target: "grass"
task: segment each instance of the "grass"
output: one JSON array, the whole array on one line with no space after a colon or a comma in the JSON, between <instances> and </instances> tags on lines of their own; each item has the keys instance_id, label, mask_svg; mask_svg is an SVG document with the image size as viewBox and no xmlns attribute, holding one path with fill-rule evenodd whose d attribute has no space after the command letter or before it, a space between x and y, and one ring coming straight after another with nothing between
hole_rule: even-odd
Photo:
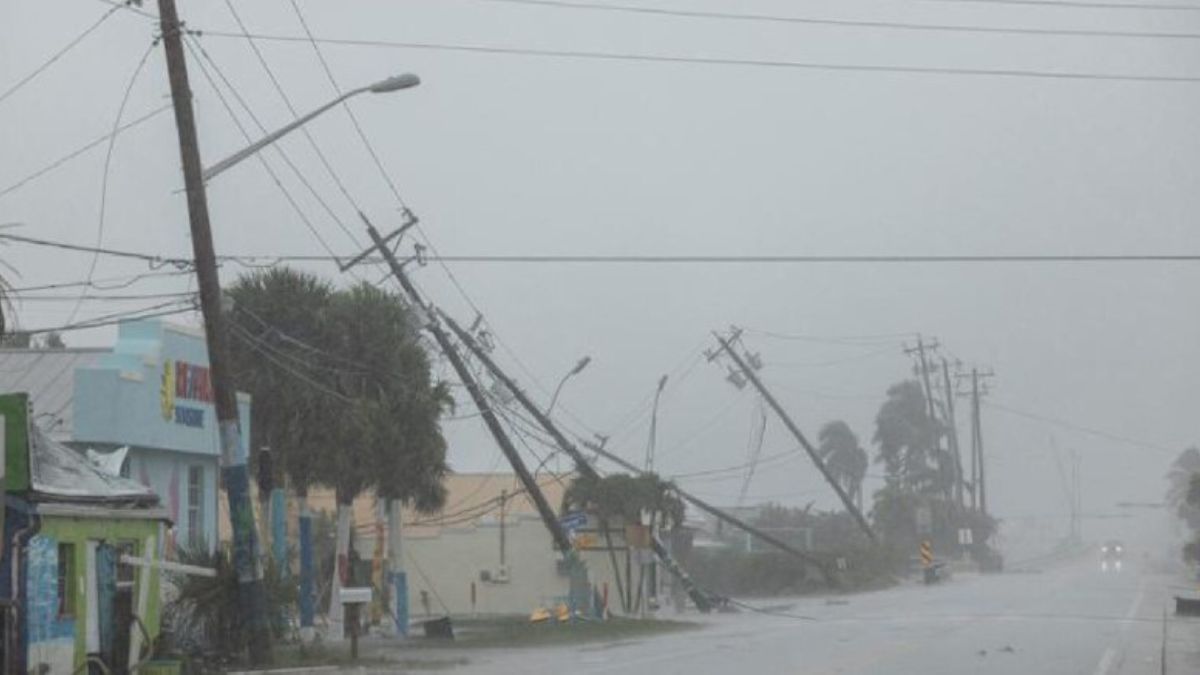
<instances>
[{"instance_id":1,"label":"grass","mask_svg":"<svg viewBox=\"0 0 1200 675\"><path fill-rule=\"evenodd\" d=\"M489 648L506 647L515 648L549 646L634 639L697 628L699 624L673 620L614 618L604 621L579 620L563 623L552 621L532 623L524 616L502 617L454 620L455 640L441 640L417 638L410 645L437 648Z\"/></svg>"}]
</instances>

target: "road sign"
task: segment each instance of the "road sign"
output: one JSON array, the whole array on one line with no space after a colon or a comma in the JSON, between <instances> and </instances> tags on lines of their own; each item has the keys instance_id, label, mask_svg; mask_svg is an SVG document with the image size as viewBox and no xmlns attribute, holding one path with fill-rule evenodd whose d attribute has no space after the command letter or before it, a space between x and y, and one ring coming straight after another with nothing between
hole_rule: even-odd
<instances>
[{"instance_id":1,"label":"road sign","mask_svg":"<svg viewBox=\"0 0 1200 675\"><path fill-rule=\"evenodd\" d=\"M567 530L574 530L582 528L587 522L587 514L583 512L574 512L565 514L559 518L559 522L562 527Z\"/></svg>"},{"instance_id":2,"label":"road sign","mask_svg":"<svg viewBox=\"0 0 1200 675\"><path fill-rule=\"evenodd\" d=\"M959 528L958 535L959 544L965 546L973 544L973 531L969 528Z\"/></svg>"},{"instance_id":3,"label":"road sign","mask_svg":"<svg viewBox=\"0 0 1200 675\"><path fill-rule=\"evenodd\" d=\"M920 545L920 555L923 566L927 568L932 566L934 557L931 542L927 540L923 540Z\"/></svg>"}]
</instances>

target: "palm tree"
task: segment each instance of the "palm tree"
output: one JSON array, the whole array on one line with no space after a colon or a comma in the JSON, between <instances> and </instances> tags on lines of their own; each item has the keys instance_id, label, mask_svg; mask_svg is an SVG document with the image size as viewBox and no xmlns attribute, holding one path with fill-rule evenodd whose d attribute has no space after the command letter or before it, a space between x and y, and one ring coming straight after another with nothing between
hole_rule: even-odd
<instances>
[{"instance_id":1,"label":"palm tree","mask_svg":"<svg viewBox=\"0 0 1200 675\"><path fill-rule=\"evenodd\" d=\"M862 509L862 488L869 462L868 454L860 445L858 438L844 421L837 420L826 423L820 430L818 437L818 453L836 482L854 499L858 508Z\"/></svg>"},{"instance_id":2,"label":"palm tree","mask_svg":"<svg viewBox=\"0 0 1200 675\"><path fill-rule=\"evenodd\" d=\"M891 386L887 391L888 398L881 406L876 418L876 429L873 440L879 447L877 460L884 464L888 480L907 490L925 493L946 493L953 485L953 463L947 453L939 448L939 439L943 431L941 424L929 416L923 391L918 381L908 380Z\"/></svg>"}]
</instances>

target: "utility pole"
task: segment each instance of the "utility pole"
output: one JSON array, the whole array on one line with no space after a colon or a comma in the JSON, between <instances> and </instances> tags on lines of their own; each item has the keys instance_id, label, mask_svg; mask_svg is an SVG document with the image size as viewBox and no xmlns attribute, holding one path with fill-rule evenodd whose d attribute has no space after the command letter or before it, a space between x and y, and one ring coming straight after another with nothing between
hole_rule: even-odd
<instances>
[{"instance_id":1,"label":"utility pole","mask_svg":"<svg viewBox=\"0 0 1200 675\"><path fill-rule=\"evenodd\" d=\"M922 336L918 335L917 343L916 347L911 348L905 347L903 350L906 354L911 355L916 354L918 358L918 367L923 381L926 398L928 413L931 420L936 420L932 390L929 375L930 369L926 354L927 350L932 351L937 349L938 345L935 339L930 345L925 343Z\"/></svg>"},{"instance_id":2,"label":"utility pole","mask_svg":"<svg viewBox=\"0 0 1200 675\"><path fill-rule=\"evenodd\" d=\"M876 542L876 537L870 526L851 498L833 477L815 449L775 398L765 387L754 371L733 347L730 340L714 333L721 347L730 357L749 381L780 418L791 433L799 442L827 482L831 485L846 509L853 517L872 543ZM734 334L734 340L740 335L740 331Z\"/></svg>"},{"instance_id":3,"label":"utility pole","mask_svg":"<svg viewBox=\"0 0 1200 675\"><path fill-rule=\"evenodd\" d=\"M272 654L262 570L249 491L249 478L246 455L242 448L235 388L227 370L226 338L221 313L221 291L210 224L192 101L182 41L182 30L174 0L159 0L160 27L166 58L180 148L201 310L203 316L220 446L220 460L233 536L234 560L241 611L246 620L250 660L256 664L269 663Z\"/></svg>"},{"instance_id":4,"label":"utility pole","mask_svg":"<svg viewBox=\"0 0 1200 675\"><path fill-rule=\"evenodd\" d=\"M986 386L986 379L995 376L990 369L985 372L976 367L972 367L969 375L959 375L960 378L967 377L970 381L971 416L972 424L971 444L972 454L971 458L972 480L972 507L985 514L987 513L986 480L983 440L981 425L980 398L987 393Z\"/></svg>"},{"instance_id":5,"label":"utility pole","mask_svg":"<svg viewBox=\"0 0 1200 675\"><path fill-rule=\"evenodd\" d=\"M955 502L961 505L963 501L963 469L956 422L954 404L954 390L951 383L949 367L946 358L942 357L941 361L944 387L945 391L945 422L947 426L950 449L954 457L955 469Z\"/></svg>"},{"instance_id":6,"label":"utility pole","mask_svg":"<svg viewBox=\"0 0 1200 675\"><path fill-rule=\"evenodd\" d=\"M589 478L598 480L600 475L574 443L569 440L543 410L534 404L523 391L491 358L477 343L473 337L443 312L441 316L460 341L515 398L544 430L549 434L561 451L573 459L579 472ZM712 599L694 583L686 572L671 557L658 537L651 536L651 546L655 554L681 583L698 608L706 612L712 608ZM591 445L590 448L599 454L610 457L614 457L598 445ZM622 460L622 466L636 473L642 473ZM632 588L622 597L628 601ZM602 521L602 527L607 534L607 526ZM688 499L682 492L676 489L683 498Z\"/></svg>"},{"instance_id":7,"label":"utility pole","mask_svg":"<svg viewBox=\"0 0 1200 675\"><path fill-rule=\"evenodd\" d=\"M427 307L384 239L364 215L360 214L365 223L373 244L391 268L393 274L413 304L423 315L426 320L426 327L432 335L466 389L492 435L517 475L523 487L537 510L561 554L568 559L574 559L572 546L566 531L555 515L545 496L528 470L518 452L505 432L482 390L442 327L436 314Z\"/></svg>"}]
</instances>

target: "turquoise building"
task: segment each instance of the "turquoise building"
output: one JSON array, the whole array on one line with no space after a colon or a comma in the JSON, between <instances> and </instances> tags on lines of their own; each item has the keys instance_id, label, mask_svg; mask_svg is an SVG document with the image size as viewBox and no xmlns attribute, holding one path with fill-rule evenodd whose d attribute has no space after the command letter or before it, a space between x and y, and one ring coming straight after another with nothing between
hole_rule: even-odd
<instances>
[{"instance_id":1,"label":"turquoise building","mask_svg":"<svg viewBox=\"0 0 1200 675\"><path fill-rule=\"evenodd\" d=\"M89 449L110 459L121 474L155 491L174 525L167 537L167 546L215 546L218 540L219 442L203 331L154 319L120 323L117 339L110 349L0 349L0 392L27 391L39 419L34 421L56 440L84 452ZM239 409L244 454L250 433L250 399L239 393Z\"/></svg>"}]
</instances>

